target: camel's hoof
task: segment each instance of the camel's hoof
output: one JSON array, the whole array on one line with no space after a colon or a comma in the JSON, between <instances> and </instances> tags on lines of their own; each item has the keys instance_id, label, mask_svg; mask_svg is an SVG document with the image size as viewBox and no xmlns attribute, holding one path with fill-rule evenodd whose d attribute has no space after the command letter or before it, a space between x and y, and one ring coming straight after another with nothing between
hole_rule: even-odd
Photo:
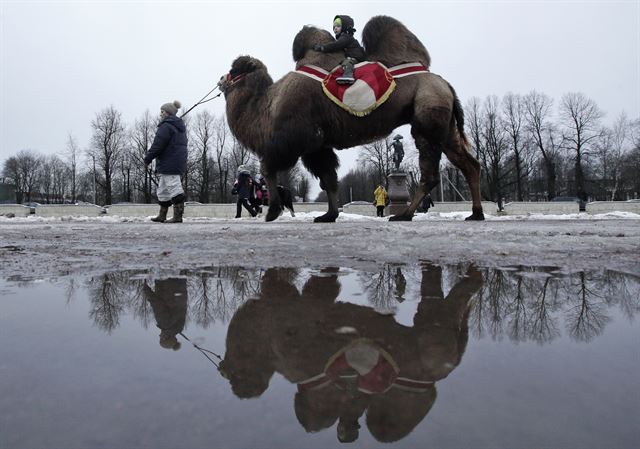
<instances>
[{"instance_id":1,"label":"camel's hoof","mask_svg":"<svg viewBox=\"0 0 640 449\"><path fill-rule=\"evenodd\" d=\"M328 213L321 216L315 218L314 221L316 223L326 223L335 222L337 218L338 217Z\"/></svg>"},{"instance_id":2,"label":"camel's hoof","mask_svg":"<svg viewBox=\"0 0 640 449\"><path fill-rule=\"evenodd\" d=\"M481 207L472 207L472 215L466 218L465 220L470 221L482 221L485 219L483 211Z\"/></svg>"},{"instance_id":3,"label":"camel's hoof","mask_svg":"<svg viewBox=\"0 0 640 449\"><path fill-rule=\"evenodd\" d=\"M277 213L274 213L268 212L265 219L266 222L270 222L276 220L279 216L280 214L276 212Z\"/></svg>"},{"instance_id":4,"label":"camel's hoof","mask_svg":"<svg viewBox=\"0 0 640 449\"><path fill-rule=\"evenodd\" d=\"M412 221L413 216L411 215L402 214L400 215L395 215L390 217L389 220L390 221Z\"/></svg>"}]
</instances>

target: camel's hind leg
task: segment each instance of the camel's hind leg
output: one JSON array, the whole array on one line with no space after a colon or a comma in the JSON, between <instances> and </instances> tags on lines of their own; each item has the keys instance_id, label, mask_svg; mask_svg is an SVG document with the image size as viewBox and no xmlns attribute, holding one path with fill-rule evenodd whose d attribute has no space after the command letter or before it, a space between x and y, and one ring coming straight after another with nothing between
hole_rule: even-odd
<instances>
[{"instance_id":1,"label":"camel's hind leg","mask_svg":"<svg viewBox=\"0 0 640 449\"><path fill-rule=\"evenodd\" d=\"M261 167L262 173L266 181L269 194L269 202L268 211L265 218L267 222L273 221L281 215L282 211L281 203L282 203L277 187L278 182L277 171L271 170L262 162Z\"/></svg>"},{"instance_id":2,"label":"camel's hind leg","mask_svg":"<svg viewBox=\"0 0 640 449\"><path fill-rule=\"evenodd\" d=\"M472 214L465 220L484 220L483 208L481 203L480 184L480 163L467 151L466 146L461 140L460 136L456 133L452 133L452 136L449 141L444 147L444 151L447 157L455 167L461 170L467 181L472 197Z\"/></svg>"},{"instance_id":3,"label":"camel's hind leg","mask_svg":"<svg viewBox=\"0 0 640 449\"><path fill-rule=\"evenodd\" d=\"M337 169L339 165L339 161L333 149L329 147L316 152L304 154L302 157L303 164L313 175L319 178L320 182L320 188L327 192L328 206L328 212L321 216L315 218L313 222L335 222L339 214L338 207L338 184Z\"/></svg>"},{"instance_id":4,"label":"camel's hind leg","mask_svg":"<svg viewBox=\"0 0 640 449\"><path fill-rule=\"evenodd\" d=\"M402 213L390 217L389 221L411 221L414 214L424 198L439 182L439 165L442 152L439 146L434 144L429 143L426 139L411 130L419 153L419 163L421 175L419 184L411 203Z\"/></svg>"}]
</instances>

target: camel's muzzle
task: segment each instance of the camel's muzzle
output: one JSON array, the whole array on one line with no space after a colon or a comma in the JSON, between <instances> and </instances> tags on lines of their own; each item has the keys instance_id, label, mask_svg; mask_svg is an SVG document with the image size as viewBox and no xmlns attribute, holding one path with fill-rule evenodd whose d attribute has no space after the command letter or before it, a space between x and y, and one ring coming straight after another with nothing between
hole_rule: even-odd
<instances>
[{"instance_id":1,"label":"camel's muzzle","mask_svg":"<svg viewBox=\"0 0 640 449\"><path fill-rule=\"evenodd\" d=\"M225 92L230 82L230 76L231 75L227 74L221 77L217 84L217 85L221 92Z\"/></svg>"},{"instance_id":2,"label":"camel's muzzle","mask_svg":"<svg viewBox=\"0 0 640 449\"><path fill-rule=\"evenodd\" d=\"M243 78L246 74L242 74L232 77L230 73L223 75L218 83L218 87L219 87L221 92L226 93L231 89L233 85L234 85Z\"/></svg>"}]
</instances>

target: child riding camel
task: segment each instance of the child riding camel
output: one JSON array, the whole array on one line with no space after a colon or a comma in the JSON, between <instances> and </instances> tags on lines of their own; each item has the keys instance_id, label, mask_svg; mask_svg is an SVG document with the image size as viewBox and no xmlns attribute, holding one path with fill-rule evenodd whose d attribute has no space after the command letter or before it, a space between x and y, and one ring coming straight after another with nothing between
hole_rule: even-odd
<instances>
[{"instance_id":1,"label":"child riding camel","mask_svg":"<svg viewBox=\"0 0 640 449\"><path fill-rule=\"evenodd\" d=\"M353 84L355 81L353 73L355 63L362 62L365 58L365 52L363 48L353 36L355 31L353 19L349 16L345 15L336 15L333 22L333 30L335 35L336 41L325 45L318 44L314 46L314 50L326 53L331 53L344 49L345 57L341 64L344 74L336 79L337 84Z\"/></svg>"}]
</instances>

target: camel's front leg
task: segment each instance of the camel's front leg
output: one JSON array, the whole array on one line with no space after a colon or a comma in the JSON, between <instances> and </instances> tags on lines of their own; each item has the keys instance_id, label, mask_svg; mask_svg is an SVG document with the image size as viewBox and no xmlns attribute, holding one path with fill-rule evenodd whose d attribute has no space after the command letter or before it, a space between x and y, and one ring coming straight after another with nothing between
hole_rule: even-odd
<instances>
[{"instance_id":1,"label":"camel's front leg","mask_svg":"<svg viewBox=\"0 0 640 449\"><path fill-rule=\"evenodd\" d=\"M338 186L337 169L339 165L339 160L332 147L325 147L320 150L311 152L303 155L302 160L305 167L315 176L319 178L321 189L327 193L328 207L328 212L321 216L315 218L313 222L335 222L339 214L338 207Z\"/></svg>"}]
</instances>

